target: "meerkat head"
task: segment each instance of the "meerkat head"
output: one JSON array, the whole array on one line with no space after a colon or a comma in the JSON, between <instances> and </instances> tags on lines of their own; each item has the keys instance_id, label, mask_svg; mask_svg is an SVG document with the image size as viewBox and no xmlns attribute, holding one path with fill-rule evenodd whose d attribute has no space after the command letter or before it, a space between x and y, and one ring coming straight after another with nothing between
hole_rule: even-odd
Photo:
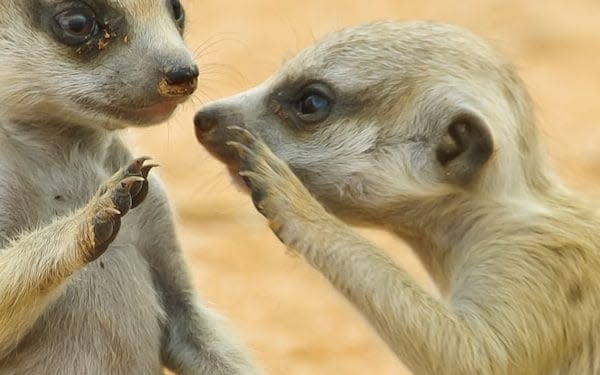
<instances>
[{"instance_id":1,"label":"meerkat head","mask_svg":"<svg viewBox=\"0 0 600 375\"><path fill-rule=\"evenodd\" d=\"M391 214L411 202L454 196L462 193L475 194L514 195L543 186L541 159L527 93L511 67L488 45L470 33L453 26L424 22L383 22L349 28L330 35L303 51L285 64L266 82L244 93L209 104L198 112L195 119L197 138L206 148L236 171L236 153L224 144L231 136L228 126L244 127L261 138L277 156L286 162L315 196L334 212L360 220Z\"/></svg>"},{"instance_id":2,"label":"meerkat head","mask_svg":"<svg viewBox=\"0 0 600 375\"><path fill-rule=\"evenodd\" d=\"M5 0L0 3L0 118L26 123L33 123L94 126L112 129L122 128L131 125L148 125L165 120L196 89L198 70L192 55L181 40L185 22L185 12L179 0Z\"/></svg>"}]
</instances>

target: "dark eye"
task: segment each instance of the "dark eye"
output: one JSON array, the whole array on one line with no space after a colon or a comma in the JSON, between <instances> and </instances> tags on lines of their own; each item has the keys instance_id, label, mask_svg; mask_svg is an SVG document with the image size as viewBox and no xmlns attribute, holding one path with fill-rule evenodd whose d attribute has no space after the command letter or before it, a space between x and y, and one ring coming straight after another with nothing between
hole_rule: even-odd
<instances>
[{"instance_id":1,"label":"dark eye","mask_svg":"<svg viewBox=\"0 0 600 375\"><path fill-rule=\"evenodd\" d=\"M305 122L312 123L322 121L329 116L331 108L331 101L325 94L314 88L310 88L305 91L297 102L296 105L297 114L300 119Z\"/></svg>"},{"instance_id":2,"label":"dark eye","mask_svg":"<svg viewBox=\"0 0 600 375\"><path fill-rule=\"evenodd\" d=\"M94 13L89 9L81 8L83 9L71 9L58 14L55 18L56 20L56 26L55 31L63 43L70 45L78 45L86 42L99 32L99 26L96 21Z\"/></svg>"},{"instance_id":3,"label":"dark eye","mask_svg":"<svg viewBox=\"0 0 600 375\"><path fill-rule=\"evenodd\" d=\"M180 1L181 0L171 0L171 4L174 18L179 27L183 27L183 23L185 18L185 13L182 5Z\"/></svg>"},{"instance_id":4,"label":"dark eye","mask_svg":"<svg viewBox=\"0 0 600 375\"><path fill-rule=\"evenodd\" d=\"M319 112L327 110L329 103L328 99L318 94L310 94L302 99L300 106L300 113L307 115L311 115Z\"/></svg>"}]
</instances>

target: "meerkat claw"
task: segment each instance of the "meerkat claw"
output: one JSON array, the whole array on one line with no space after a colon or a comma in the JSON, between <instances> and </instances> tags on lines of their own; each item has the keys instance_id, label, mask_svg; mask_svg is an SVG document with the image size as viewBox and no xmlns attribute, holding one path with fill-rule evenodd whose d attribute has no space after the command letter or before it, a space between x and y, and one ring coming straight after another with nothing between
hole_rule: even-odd
<instances>
[{"instance_id":1,"label":"meerkat claw","mask_svg":"<svg viewBox=\"0 0 600 375\"><path fill-rule=\"evenodd\" d=\"M121 187L129 192L131 192L133 187L137 184L145 181L145 178L137 176L131 176L126 178L121 181Z\"/></svg>"},{"instance_id":2,"label":"meerkat claw","mask_svg":"<svg viewBox=\"0 0 600 375\"><path fill-rule=\"evenodd\" d=\"M233 141L230 141L225 144L235 149L240 157L240 158L244 158L247 155L252 153L251 149L245 145L241 143Z\"/></svg>"},{"instance_id":3,"label":"meerkat claw","mask_svg":"<svg viewBox=\"0 0 600 375\"><path fill-rule=\"evenodd\" d=\"M152 164L145 165L142 167L141 168L141 173L144 178L147 178L151 170L155 168L160 167L160 165L156 163L152 163Z\"/></svg>"},{"instance_id":4,"label":"meerkat claw","mask_svg":"<svg viewBox=\"0 0 600 375\"><path fill-rule=\"evenodd\" d=\"M227 128L230 132L235 132L244 139L241 140L245 143L254 143L258 142L259 139L247 129L237 126L231 126Z\"/></svg>"},{"instance_id":5,"label":"meerkat claw","mask_svg":"<svg viewBox=\"0 0 600 375\"><path fill-rule=\"evenodd\" d=\"M141 171L141 168L144 166L145 162L151 160L152 158L145 156L143 157L137 158L131 163L127 169L127 174L130 175L140 175Z\"/></svg>"},{"instance_id":6,"label":"meerkat claw","mask_svg":"<svg viewBox=\"0 0 600 375\"><path fill-rule=\"evenodd\" d=\"M132 209L137 207L144 201L148 194L149 188L148 180L147 179L151 170L155 168L160 166L159 164L153 163L151 164L143 165L140 170L140 172L144 180L143 181L140 188L136 194L132 195L132 203L131 207Z\"/></svg>"}]
</instances>

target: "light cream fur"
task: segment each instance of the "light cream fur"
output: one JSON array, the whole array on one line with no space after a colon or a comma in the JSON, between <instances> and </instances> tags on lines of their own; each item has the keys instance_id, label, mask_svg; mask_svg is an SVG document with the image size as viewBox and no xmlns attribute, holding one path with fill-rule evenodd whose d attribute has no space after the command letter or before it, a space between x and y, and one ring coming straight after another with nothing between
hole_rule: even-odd
<instances>
[{"instance_id":1,"label":"light cream fur","mask_svg":"<svg viewBox=\"0 0 600 375\"><path fill-rule=\"evenodd\" d=\"M258 210L266 216L278 237L327 278L366 318L401 360L419 375L449 375L482 374L522 375L600 374L600 253L600 222L593 206L565 187L554 174L539 143L528 94L513 68L490 46L472 34L454 26L425 22L381 22L349 28L329 35L283 65L275 75L253 90L207 105L197 117L198 137L211 153L224 160L235 173L240 168L250 187ZM407 241L424 263L443 295L442 300L430 295L376 247L353 232L347 223L383 227ZM293 94L316 82L328 85L333 108L327 118L316 123L299 122ZM468 115L468 130L479 129L482 133L467 133L465 147L450 130L456 118ZM481 164L465 155L488 138L493 148ZM446 164L441 163L437 153L446 146L460 151ZM238 150L239 159L227 144Z\"/></svg>"}]
</instances>

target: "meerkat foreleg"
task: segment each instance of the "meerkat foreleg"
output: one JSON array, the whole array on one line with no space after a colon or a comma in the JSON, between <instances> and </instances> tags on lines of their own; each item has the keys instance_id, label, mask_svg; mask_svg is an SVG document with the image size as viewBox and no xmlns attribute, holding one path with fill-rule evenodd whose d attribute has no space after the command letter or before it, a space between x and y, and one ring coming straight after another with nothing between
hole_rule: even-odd
<instances>
[{"instance_id":1,"label":"meerkat foreleg","mask_svg":"<svg viewBox=\"0 0 600 375\"><path fill-rule=\"evenodd\" d=\"M102 186L86 206L68 216L59 218L45 227L22 235L0 251L0 358L7 354L22 338L44 310L59 294L69 277L104 253L119 231L122 216L143 201L148 190L146 178L151 166L144 166L146 158L136 160L126 168L118 172Z\"/></svg>"}]
</instances>

